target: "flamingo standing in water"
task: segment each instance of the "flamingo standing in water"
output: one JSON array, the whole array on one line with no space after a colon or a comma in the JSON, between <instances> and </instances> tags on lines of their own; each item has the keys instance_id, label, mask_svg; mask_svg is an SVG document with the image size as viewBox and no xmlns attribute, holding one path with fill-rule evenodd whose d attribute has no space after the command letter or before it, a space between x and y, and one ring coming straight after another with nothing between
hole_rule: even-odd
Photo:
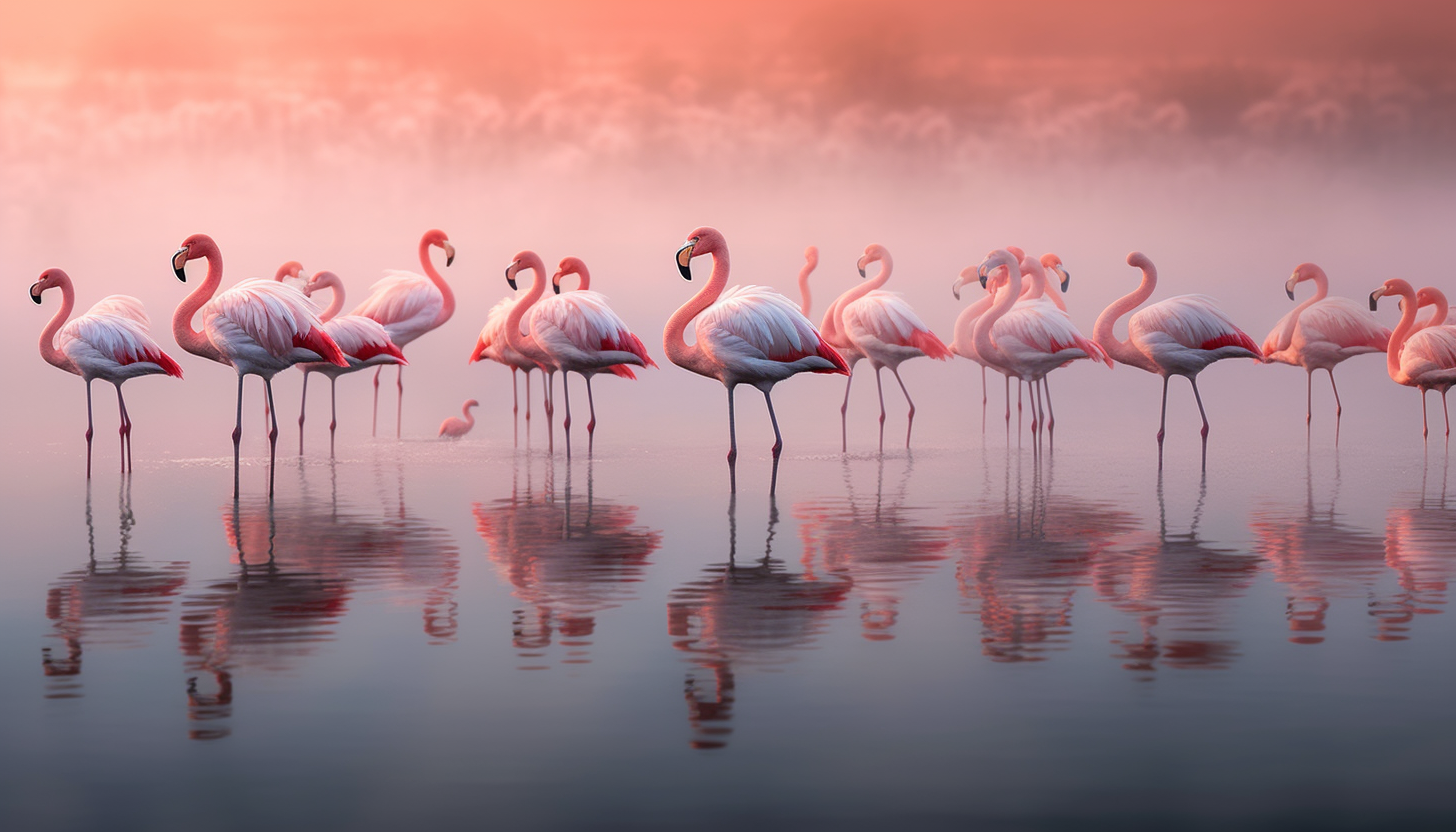
<instances>
[{"instance_id":1,"label":"flamingo standing in water","mask_svg":"<svg viewBox=\"0 0 1456 832\"><path fill-rule=\"evenodd\" d=\"M408 363L397 345L391 340L385 327L373 319L358 315L337 316L344 304L345 294L341 279L335 273L326 270L314 273L308 280L302 292L310 298L314 292L327 288L333 291L331 302L320 316L324 330L338 345L348 366L342 367L330 362L311 362L297 365L304 373L299 420L299 455L303 454L303 433L306 409L306 393L309 373L318 372L329 378L331 386L330 446L332 455L337 422L336 383L338 376L374 366L393 364L403 365Z\"/></svg>"},{"instance_id":2,"label":"flamingo standing in water","mask_svg":"<svg viewBox=\"0 0 1456 832\"><path fill-rule=\"evenodd\" d=\"M1165 432L1168 379L1173 374L1189 378L1203 422L1201 436L1205 464L1209 425L1196 384L1196 375L1215 361L1227 358L1247 357L1262 361L1260 348L1218 308L1212 298L1204 295L1181 295L1156 303L1133 314L1128 323L1129 340L1120 342L1112 332L1118 318L1134 309L1151 295L1156 286L1157 272L1151 260L1140 251L1128 254L1127 263L1143 272L1141 283L1135 291L1109 305L1098 318L1094 326L1094 340L1116 361L1160 375L1163 380L1162 412L1157 437L1160 465Z\"/></svg>"},{"instance_id":3,"label":"flamingo standing in water","mask_svg":"<svg viewBox=\"0 0 1456 832\"><path fill-rule=\"evenodd\" d=\"M473 428L475 421L471 412L472 408L479 406L479 402L473 398L464 402L462 409L463 418L455 417L448 417L442 423L437 436L457 439L464 436Z\"/></svg>"},{"instance_id":4,"label":"flamingo standing in water","mask_svg":"<svg viewBox=\"0 0 1456 832\"><path fill-rule=\"evenodd\" d=\"M657 367L641 341L608 305L604 296L589 289L590 274L583 261L575 257L567 257L561 260L552 280L554 296L531 306L528 327L535 342L563 373L563 391L565 410L563 425L569 448L571 420L566 372L578 372L585 380L591 416L587 428L590 442L596 423L590 384L593 375L604 371L635 380L635 375L627 365ZM572 273L579 277L578 290L561 294L561 280Z\"/></svg>"},{"instance_id":5,"label":"flamingo standing in water","mask_svg":"<svg viewBox=\"0 0 1456 832\"><path fill-rule=\"evenodd\" d=\"M344 368L348 364L337 344L323 328L313 304L300 291L280 282L262 279L247 280L217 295L222 276L222 260L216 243L206 234L196 234L187 238L171 260L177 279L186 283L185 263L202 257L208 262L205 281L179 304L173 316L173 333L178 344L187 352L234 367L238 375L237 422L233 434L236 490L241 435L243 377L250 373L263 379L272 417L270 432L270 495L271 491L271 462L275 455L277 434L276 407L272 406L271 378L278 372L298 363L326 361ZM192 319L201 310L203 331L193 330Z\"/></svg>"},{"instance_id":6,"label":"flamingo standing in water","mask_svg":"<svg viewBox=\"0 0 1456 832\"><path fill-rule=\"evenodd\" d=\"M1443 326L1428 326L1413 333L1418 304L1417 293L1409 283L1401 279L1391 279L1372 292L1369 299L1370 310L1375 311L1379 297L1395 295L1402 299L1400 321L1391 333L1387 351L1387 367L1390 377L1399 384L1416 387L1421 393L1423 437L1428 436L1425 402L1425 391L1435 388L1442 393L1444 411L1446 393L1456 380L1456 329ZM1449 415L1447 411L1447 437L1450 431Z\"/></svg>"},{"instance_id":7,"label":"flamingo standing in water","mask_svg":"<svg viewBox=\"0 0 1456 832\"><path fill-rule=\"evenodd\" d=\"M505 273L507 282L513 291L517 290L516 275L523 267L533 270L533 282L531 288L510 307L504 324L505 342L509 350L529 360L545 374L546 378L543 394L543 406L546 411L548 423L548 448L553 447L553 432L551 421L554 411L552 399L552 381L558 368L554 360L537 342L534 336L522 332L521 323L526 314L544 293L545 283L544 263L538 254L529 250L523 250L516 255Z\"/></svg>"},{"instance_id":8,"label":"flamingo standing in water","mask_svg":"<svg viewBox=\"0 0 1456 832\"><path fill-rule=\"evenodd\" d=\"M1391 331L1378 323L1373 314L1349 298L1328 298L1328 282L1325 272L1317 265L1307 262L1299 265L1284 285L1290 301L1294 299L1294 289L1300 282L1314 281L1315 294L1297 306L1277 322L1262 344L1265 363L1282 363L1305 368L1307 373L1307 427L1312 421L1312 378L1314 370L1323 369L1328 373L1336 402L1337 427L1342 409L1332 370L1339 363L1355 355L1386 351Z\"/></svg>"},{"instance_id":9,"label":"flamingo standing in water","mask_svg":"<svg viewBox=\"0 0 1456 832\"><path fill-rule=\"evenodd\" d=\"M997 293L995 301L976 321L972 337L976 353L993 366L1028 383L1031 387L1033 416L1031 427L1034 435L1044 420L1040 412L1037 383L1050 371L1077 359L1087 358L1111 364L1111 360L1099 346L1081 335L1066 314L1044 296L1029 303L1017 300L1022 290L1022 270L1026 269L1040 282L1045 283L1043 267L1036 259L1024 258L1019 263L1015 254L1003 248L994 252L979 266L978 273L983 282L988 281L991 272L1004 267L1008 282L1005 289Z\"/></svg>"},{"instance_id":10,"label":"flamingo standing in water","mask_svg":"<svg viewBox=\"0 0 1456 832\"><path fill-rule=\"evenodd\" d=\"M81 376L86 383L88 424L87 433L87 478L91 477L91 451L93 434L91 382L98 377L116 387L120 417L121 467L122 474L132 467L130 434L132 427L120 386L127 379L143 375L164 374L181 378L182 371L175 361L164 353L149 333L149 320L140 301L131 296L113 295L102 299L83 315L66 322L74 308L74 289L68 274L57 267L43 272L28 292L35 305L41 305L43 292L51 288L60 288L63 304L41 333L39 345L42 358L57 368Z\"/></svg>"},{"instance_id":11,"label":"flamingo standing in water","mask_svg":"<svg viewBox=\"0 0 1456 832\"><path fill-rule=\"evenodd\" d=\"M770 288L747 285L724 291L730 269L727 245L721 233L712 227L694 229L675 257L682 278L692 281L690 262L696 255L711 254L713 265L708 283L672 315L664 328L664 349L670 361L695 373L719 380L727 388L730 436L729 469L737 457L733 391L738 384L747 383L763 392L776 439L771 453L776 461L782 449L782 440L772 406L771 391L774 384L801 372L850 373L844 359L787 298ZM696 317L694 345L689 346L683 337L688 323Z\"/></svg>"},{"instance_id":12,"label":"flamingo standing in water","mask_svg":"<svg viewBox=\"0 0 1456 832\"><path fill-rule=\"evenodd\" d=\"M526 391L526 419L528 423L531 417L530 404L530 371L542 369L535 362L510 348L505 333L505 323L513 307L521 299L514 295L500 299L489 311L486 322L479 335L477 343L470 356L469 363L474 363L483 359L489 359L509 368L512 373L513 417L519 412L519 400L516 381L516 371L524 371Z\"/></svg>"},{"instance_id":13,"label":"flamingo standing in water","mask_svg":"<svg viewBox=\"0 0 1456 832\"><path fill-rule=\"evenodd\" d=\"M949 346L950 350L957 355L970 359L981 366L983 398L982 428L985 433L985 417L988 400L986 376L986 370L990 365L976 352L973 337L976 321L994 302L996 293L1004 283L1004 278L997 283L988 282L985 295L964 309L956 318L952 329L953 339ZM961 299L961 287L976 279L976 267L965 267L952 285L952 293L957 300ZM1007 419L1009 425L1009 376L1007 376Z\"/></svg>"},{"instance_id":14,"label":"flamingo standing in water","mask_svg":"<svg viewBox=\"0 0 1456 832\"><path fill-rule=\"evenodd\" d=\"M372 318L384 326L394 344L401 348L427 332L439 327L449 320L456 308L453 292L429 259L431 246L442 248L445 254L447 267L452 264L456 251L443 231L432 229L423 235L417 249L425 275L406 271L386 270L386 277L372 285L368 298L350 313ZM397 439L401 434L402 408L402 364L399 364L397 383L398 396L397 413ZM377 435L378 388L382 366L376 370L374 381L374 413L372 434Z\"/></svg>"}]
</instances>

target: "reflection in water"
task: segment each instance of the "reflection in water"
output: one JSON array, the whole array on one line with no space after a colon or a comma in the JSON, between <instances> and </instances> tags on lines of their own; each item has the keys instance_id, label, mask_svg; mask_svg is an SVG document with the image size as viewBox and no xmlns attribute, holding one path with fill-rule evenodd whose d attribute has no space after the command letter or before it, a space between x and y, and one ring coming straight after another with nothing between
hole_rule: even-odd
<instances>
[{"instance_id":1,"label":"reflection in water","mask_svg":"<svg viewBox=\"0 0 1456 832\"><path fill-rule=\"evenodd\" d=\"M1316 508L1311 464L1306 457L1306 499L1302 509L1287 507L1260 509L1254 512L1249 525L1255 539L1254 550L1271 564L1276 580L1288 587L1287 616L1292 644L1316 644L1322 642L1331 598L1368 598L1373 586L1385 571L1385 540L1342 522L1334 509L1340 486L1340 469L1337 455L1328 508Z\"/></svg>"},{"instance_id":2,"label":"reflection in water","mask_svg":"<svg viewBox=\"0 0 1456 832\"><path fill-rule=\"evenodd\" d=\"M131 507L130 476L122 476L118 501L120 537L116 557L97 562L90 481L87 485L85 516L88 544L88 565L61 576L47 591L45 609L54 629L47 639L59 639L64 645L64 654L48 645L42 648L42 669L48 681L46 698L68 698L81 696L79 678L84 644L131 648L141 646L156 625L167 622L172 599L186 582L188 563L168 563L151 567L130 552L131 535L135 520Z\"/></svg>"},{"instance_id":3,"label":"reflection in water","mask_svg":"<svg viewBox=\"0 0 1456 832\"><path fill-rule=\"evenodd\" d=\"M1260 559L1251 553L1209 545L1200 539L1198 529L1207 494L1207 472L1201 475L1198 498L1186 533L1169 533L1161 468L1156 489L1159 511L1158 533L1133 535L1118 542L1093 563L1093 583L1100 598L1137 617L1137 633L1113 633L1124 667L1149 677L1160 667L1221 669L1229 667L1238 654L1238 642L1230 637L1232 629L1225 616L1232 601L1244 595L1260 569Z\"/></svg>"},{"instance_id":4,"label":"reflection in water","mask_svg":"<svg viewBox=\"0 0 1456 832\"><path fill-rule=\"evenodd\" d=\"M636 598L634 585L642 580L649 556L661 546L661 533L635 524L638 508L594 498L592 461L588 457L585 500L572 492L572 465L567 461L564 492L559 498L554 489L554 459L547 457L545 489L538 496L531 487L529 462L524 493L518 486L521 463L518 455L513 470L512 496L473 507L477 529L499 574L512 588L512 594L529 606L514 611L513 642L525 662L521 669L544 669L543 661L555 637L567 652L562 664L586 664L598 613L624 604Z\"/></svg>"},{"instance_id":5,"label":"reflection in water","mask_svg":"<svg viewBox=\"0 0 1456 832\"><path fill-rule=\"evenodd\" d=\"M690 745L696 748L720 748L727 744L735 692L735 667L777 668L792 661L794 652L810 647L825 628L827 615L841 607L853 584L847 575L832 572L819 576L789 574L781 561L771 557L778 512L774 496L770 491L768 525L763 557L744 567L736 562L736 494L729 495L729 561L706 568L702 578L674 591L668 605L669 632L675 648L686 653L694 668L687 677L684 691L695 736Z\"/></svg>"},{"instance_id":6,"label":"reflection in water","mask_svg":"<svg viewBox=\"0 0 1456 832\"><path fill-rule=\"evenodd\" d=\"M335 628L351 597L366 591L383 590L391 600L423 603L423 628L431 643L451 641L455 635L454 592L459 565L458 552L446 533L410 516L405 506L401 481L397 505L374 516L341 505L337 496L336 468L330 463L331 495L326 503L312 498L306 485L298 501L284 505L265 498L234 501L223 513L224 527L239 570L235 579L213 583L184 600L180 641L188 672L189 715L197 723L223 722L230 716L234 692L233 674L244 668L276 673L292 670L314 655L320 644L335 639ZM197 728L190 733L194 738L211 739L229 735L226 724Z\"/></svg>"},{"instance_id":7,"label":"reflection in water","mask_svg":"<svg viewBox=\"0 0 1456 832\"><path fill-rule=\"evenodd\" d=\"M907 458L895 492L887 502L884 495L885 457L878 457L875 493L862 498L856 495L848 457L843 459L843 474L847 495L844 499L831 498L802 501L793 506L804 548L802 560L806 579L815 580L817 569L849 579L860 599L860 618L863 637L873 640L890 640L898 617L902 586L930 573L946 556L943 551L949 544L946 527L917 524L912 517L918 510L904 506L906 490L913 471L913 456Z\"/></svg>"},{"instance_id":8,"label":"reflection in water","mask_svg":"<svg viewBox=\"0 0 1456 832\"><path fill-rule=\"evenodd\" d=\"M1014 472L1008 455L1001 498L997 498L990 487L968 516L957 522L956 546L963 552L956 573L962 595L973 603L970 612L980 617L983 654L998 662L1041 661L1048 652L1067 649L1072 626L1071 614L1075 590L1092 584L1093 567L1115 540L1139 527L1135 517L1109 501L1053 494L1054 453L1051 449L1033 458L1029 484L1019 459Z\"/></svg>"},{"instance_id":9,"label":"reflection in water","mask_svg":"<svg viewBox=\"0 0 1456 832\"><path fill-rule=\"evenodd\" d=\"M1395 572L1399 589L1392 598L1381 599L1372 605L1372 612L1380 621L1380 640L1397 641L1409 638L1417 616L1439 614L1446 603L1447 590L1456 562L1456 507L1450 504L1447 494L1449 456L1443 463L1438 495L1428 496L1425 471L1422 478L1422 490L1414 505L1407 507L1391 507L1387 512L1385 538L1385 564Z\"/></svg>"}]
</instances>

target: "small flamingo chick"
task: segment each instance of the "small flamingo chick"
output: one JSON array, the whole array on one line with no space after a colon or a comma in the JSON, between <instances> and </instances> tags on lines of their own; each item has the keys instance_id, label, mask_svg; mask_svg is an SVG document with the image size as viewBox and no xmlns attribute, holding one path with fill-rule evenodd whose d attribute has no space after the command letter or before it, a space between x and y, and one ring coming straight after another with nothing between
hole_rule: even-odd
<instances>
[{"instance_id":1,"label":"small flamingo chick","mask_svg":"<svg viewBox=\"0 0 1456 832\"><path fill-rule=\"evenodd\" d=\"M472 399L464 402L462 410L463 418L451 417L445 419L442 423L439 430L439 436L457 439L464 436L474 427L475 421L470 409L479 406L479 401Z\"/></svg>"}]
</instances>

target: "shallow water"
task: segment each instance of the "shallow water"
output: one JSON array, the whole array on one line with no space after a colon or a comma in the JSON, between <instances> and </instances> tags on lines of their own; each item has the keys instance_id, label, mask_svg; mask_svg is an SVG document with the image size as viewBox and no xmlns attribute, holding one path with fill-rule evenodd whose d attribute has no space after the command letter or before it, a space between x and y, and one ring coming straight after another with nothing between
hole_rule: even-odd
<instances>
[{"instance_id":1,"label":"shallow water","mask_svg":"<svg viewBox=\"0 0 1456 832\"><path fill-rule=\"evenodd\" d=\"M837 830L885 825L1083 828L1090 821L1151 828L1301 821L1331 828L1456 818L1449 750L1456 736L1449 705L1456 627L1447 602L1456 561L1456 508L1444 449L1401 442L1404 452L1350 438L1292 446L1252 436L1215 442L1206 474L1182 430L1160 474L1143 424L1096 443L1067 415L1053 450L1008 449L1002 434L928 437L911 452L838 454L837 442L792 444L775 473L755 422L743 423L735 496L716 445L637 446L618 435L572 457L489 438L450 443L341 440L337 455L281 456L270 502L265 458L246 454L233 499L231 457L139 460L135 475L81 478L76 444L11 452L30 477L6 482L7 578L0 586L0 818L6 828L283 828L507 825L516 828L729 828L756 821Z\"/></svg>"}]
</instances>

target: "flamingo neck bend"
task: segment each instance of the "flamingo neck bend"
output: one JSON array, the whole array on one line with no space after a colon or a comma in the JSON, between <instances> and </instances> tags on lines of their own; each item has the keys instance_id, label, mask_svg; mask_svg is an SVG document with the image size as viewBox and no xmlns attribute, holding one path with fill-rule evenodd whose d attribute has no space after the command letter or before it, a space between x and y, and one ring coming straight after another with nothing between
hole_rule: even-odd
<instances>
[{"instance_id":1,"label":"flamingo neck bend","mask_svg":"<svg viewBox=\"0 0 1456 832\"><path fill-rule=\"evenodd\" d=\"M664 350L670 361L679 366L705 376L718 377L717 368L703 354L701 344L687 345L685 338L686 325L695 317L718 299L726 285L729 272L729 258L727 248L721 242L703 238L693 252L705 251L711 255L713 265L708 282L670 317L664 328Z\"/></svg>"},{"instance_id":2,"label":"flamingo neck bend","mask_svg":"<svg viewBox=\"0 0 1456 832\"><path fill-rule=\"evenodd\" d=\"M801 295L801 313L807 318L811 310L812 300L809 284L810 276L817 266L819 256L817 247L809 246L805 251L806 261L798 276L798 284Z\"/></svg>"},{"instance_id":3,"label":"flamingo neck bend","mask_svg":"<svg viewBox=\"0 0 1456 832\"><path fill-rule=\"evenodd\" d=\"M996 264L1006 266L1009 282L995 296L994 302L976 321L974 327L973 342L978 355L985 360L997 367L1009 370L1005 354L995 344L992 337L992 329L997 321L1006 314L1017 301L1022 290L1022 276L1017 263L1013 259Z\"/></svg>"},{"instance_id":4,"label":"flamingo neck bend","mask_svg":"<svg viewBox=\"0 0 1456 832\"><path fill-rule=\"evenodd\" d=\"M433 265L430 255L431 242L429 233L421 241L419 245L419 255L424 272L441 292L443 302L441 310L431 328L439 328L452 317L456 304L454 295L448 284Z\"/></svg>"},{"instance_id":5,"label":"flamingo neck bend","mask_svg":"<svg viewBox=\"0 0 1456 832\"><path fill-rule=\"evenodd\" d=\"M1387 369L1391 379L1402 383L1403 374L1401 370L1401 353L1414 330L1413 326L1417 311L1416 294L1412 286L1404 280L1387 281L1385 295L1395 294L1401 297L1401 316L1389 339L1387 351Z\"/></svg>"},{"instance_id":6,"label":"flamingo neck bend","mask_svg":"<svg viewBox=\"0 0 1456 832\"><path fill-rule=\"evenodd\" d=\"M1449 303L1444 293L1433 287L1427 287L1420 291L1429 298L1429 305L1434 307L1432 316L1426 321L1421 324L1419 328L1427 328L1444 324L1449 314Z\"/></svg>"},{"instance_id":7,"label":"flamingo neck bend","mask_svg":"<svg viewBox=\"0 0 1456 832\"><path fill-rule=\"evenodd\" d=\"M337 316L344 306L345 300L345 292L341 280L331 272L326 272L316 278L312 291L316 291L321 288L328 288L332 290L332 297L329 304L320 315L320 322L328 322Z\"/></svg>"},{"instance_id":8,"label":"flamingo neck bend","mask_svg":"<svg viewBox=\"0 0 1456 832\"><path fill-rule=\"evenodd\" d=\"M1293 335L1300 315L1312 305L1326 298L1328 294L1328 284L1327 277L1322 268L1312 264L1304 264L1296 271L1306 271L1312 275L1310 279L1315 285L1315 293L1305 301L1297 305L1287 319L1284 326L1279 335L1276 350L1288 349L1292 342Z\"/></svg>"},{"instance_id":9,"label":"flamingo neck bend","mask_svg":"<svg viewBox=\"0 0 1456 832\"><path fill-rule=\"evenodd\" d=\"M970 350L974 350L974 333L977 321L995 301L995 294L987 292L966 308L959 314L954 324L953 333L952 350L958 354L965 356Z\"/></svg>"},{"instance_id":10,"label":"flamingo neck bend","mask_svg":"<svg viewBox=\"0 0 1456 832\"><path fill-rule=\"evenodd\" d=\"M533 341L529 342L521 330L521 321L528 310L542 295L545 287L544 274L544 265L538 257L531 255L518 257L517 261L522 268L531 268L533 275L533 280L530 290L512 305L505 324L505 335L507 344L510 348L539 362L540 357Z\"/></svg>"},{"instance_id":11,"label":"flamingo neck bend","mask_svg":"<svg viewBox=\"0 0 1456 832\"><path fill-rule=\"evenodd\" d=\"M202 332L193 329L191 322L198 310L212 298L221 282L223 267L219 249L210 238L202 242L194 243L192 249L200 249L207 262L207 271L203 282L178 305L173 315L173 334L178 345L188 352L221 363L230 363Z\"/></svg>"},{"instance_id":12,"label":"flamingo neck bend","mask_svg":"<svg viewBox=\"0 0 1456 832\"><path fill-rule=\"evenodd\" d=\"M55 367L77 375L81 374L79 368L59 349L55 345L55 336L69 317L74 307L74 288L68 277L62 274L58 282L62 295L62 303L60 308L42 331L39 341L40 352L43 359Z\"/></svg>"},{"instance_id":13,"label":"flamingo neck bend","mask_svg":"<svg viewBox=\"0 0 1456 832\"><path fill-rule=\"evenodd\" d=\"M843 333L842 322L843 311L847 306L871 292L882 287L889 280L893 267L893 260L888 251L880 249L878 260L881 264L881 269L874 277L866 280L859 285L843 293L826 312L823 322L820 328L821 336L833 346L849 345L849 341Z\"/></svg>"},{"instance_id":14,"label":"flamingo neck bend","mask_svg":"<svg viewBox=\"0 0 1456 832\"><path fill-rule=\"evenodd\" d=\"M1118 362L1137 367L1162 375L1164 371L1145 356L1129 341L1121 341L1114 336L1113 329L1117 319L1130 312L1150 297L1156 287L1157 275L1155 266L1141 253L1135 252L1128 257L1128 263L1140 269L1142 273L1142 280L1134 291L1109 305L1099 316L1094 325L1093 340Z\"/></svg>"}]
</instances>

